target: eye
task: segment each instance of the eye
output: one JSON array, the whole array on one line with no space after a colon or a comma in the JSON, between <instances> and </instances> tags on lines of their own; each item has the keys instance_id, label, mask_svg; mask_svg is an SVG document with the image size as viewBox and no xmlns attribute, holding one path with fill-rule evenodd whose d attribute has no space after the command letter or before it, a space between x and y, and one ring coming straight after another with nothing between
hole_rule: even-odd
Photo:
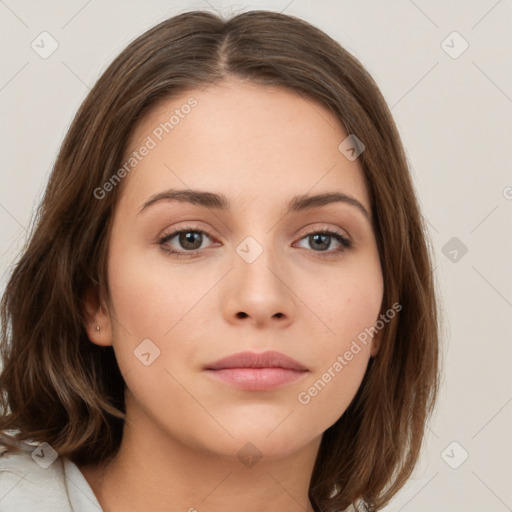
<instances>
[{"instance_id":1,"label":"eye","mask_svg":"<svg viewBox=\"0 0 512 512\"><path fill-rule=\"evenodd\" d=\"M209 238L211 237L204 231L192 226L186 226L180 229L164 235L159 241L159 244L166 253L175 254L177 258L181 255L187 257L197 255L201 247L204 235ZM176 238L178 244L185 250L177 250L169 246L168 242L174 238Z\"/></svg>"},{"instance_id":2,"label":"eye","mask_svg":"<svg viewBox=\"0 0 512 512\"><path fill-rule=\"evenodd\" d=\"M342 234L336 231L329 229L320 230L315 229L308 232L301 240L307 240L311 247L319 250L314 250L313 252L327 253L324 256L332 256L351 248L351 241ZM333 241L333 240L339 244L338 248L331 250L327 250Z\"/></svg>"},{"instance_id":3,"label":"eye","mask_svg":"<svg viewBox=\"0 0 512 512\"><path fill-rule=\"evenodd\" d=\"M177 257L190 257L197 256L204 247L201 247L205 236L210 239L210 235L206 232L193 226L186 226L165 235L159 240L159 244L164 251L169 254L173 254ZM299 240L307 240L315 253L326 253L320 255L324 257L334 256L351 248L352 244L350 240L342 234L336 231L329 229L318 229L310 231ZM176 237L176 242L182 248L169 245L169 242ZM339 245L338 248L328 250L334 240Z\"/></svg>"}]
</instances>

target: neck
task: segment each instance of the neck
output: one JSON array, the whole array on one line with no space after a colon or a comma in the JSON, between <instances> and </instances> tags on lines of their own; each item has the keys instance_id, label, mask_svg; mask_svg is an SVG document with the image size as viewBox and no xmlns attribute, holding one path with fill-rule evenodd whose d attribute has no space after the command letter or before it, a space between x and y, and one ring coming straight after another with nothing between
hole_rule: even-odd
<instances>
[{"instance_id":1,"label":"neck","mask_svg":"<svg viewBox=\"0 0 512 512\"><path fill-rule=\"evenodd\" d=\"M122 442L116 457L105 467L85 466L80 468L96 496L104 512L151 510L155 512L224 512L228 510L242 510L246 512L314 512L308 497L309 483L321 438L314 439L312 443L287 456L273 459L252 457L253 453L249 445L230 454L212 453L190 445L173 437L169 432L161 429L144 414L137 412L135 422L133 417L125 423ZM127 402L127 418L130 417Z\"/></svg>"}]
</instances>

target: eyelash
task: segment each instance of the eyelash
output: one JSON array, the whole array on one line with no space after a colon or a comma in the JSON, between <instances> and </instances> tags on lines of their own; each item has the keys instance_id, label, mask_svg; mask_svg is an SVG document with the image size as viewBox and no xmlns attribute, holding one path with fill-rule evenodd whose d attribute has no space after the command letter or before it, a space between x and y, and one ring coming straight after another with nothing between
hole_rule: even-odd
<instances>
[{"instance_id":1,"label":"eyelash","mask_svg":"<svg viewBox=\"0 0 512 512\"><path fill-rule=\"evenodd\" d=\"M179 251L169 248L166 243L177 235L184 233L191 232L204 234L211 239L210 235L206 232L193 226L185 226L181 228L165 235L159 239L159 244L164 252L165 252L169 255L173 255L178 258L181 256L188 257L193 257L198 255L201 250L189 251ZM352 247L352 242L340 233L330 229L320 230L314 229L304 234L300 241L313 234L320 234L327 235L332 237L341 244L340 248L328 251L312 251L315 253L319 253L323 257L332 257L344 252Z\"/></svg>"}]
</instances>

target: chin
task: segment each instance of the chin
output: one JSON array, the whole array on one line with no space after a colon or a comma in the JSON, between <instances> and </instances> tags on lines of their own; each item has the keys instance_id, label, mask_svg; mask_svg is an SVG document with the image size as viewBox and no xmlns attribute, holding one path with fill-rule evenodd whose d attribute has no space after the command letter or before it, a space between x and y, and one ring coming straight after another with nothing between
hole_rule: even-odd
<instances>
[{"instance_id":1,"label":"chin","mask_svg":"<svg viewBox=\"0 0 512 512\"><path fill-rule=\"evenodd\" d=\"M319 438L321 433L309 433L305 428L304 424L300 425L292 421L287 424L271 421L265 423L260 421L258 426L243 424L223 424L232 437L221 428L222 432L203 432L201 436L203 441L202 448L221 456L231 457L234 455L241 460L247 457L255 457L262 460L274 460L288 456ZM286 417L287 413L281 417L280 422Z\"/></svg>"}]
</instances>

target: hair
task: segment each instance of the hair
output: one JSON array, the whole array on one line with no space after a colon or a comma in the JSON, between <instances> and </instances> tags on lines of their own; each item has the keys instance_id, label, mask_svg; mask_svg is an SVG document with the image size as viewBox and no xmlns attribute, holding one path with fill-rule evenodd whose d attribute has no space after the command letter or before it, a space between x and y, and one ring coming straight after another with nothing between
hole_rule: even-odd
<instances>
[{"instance_id":1,"label":"hair","mask_svg":"<svg viewBox=\"0 0 512 512\"><path fill-rule=\"evenodd\" d=\"M372 512L383 508L410 477L419 457L426 426L438 394L439 315L426 227L422 218L399 134L385 101L374 80L357 59L325 33L297 17L257 9L226 19L208 12L189 11L163 21L132 41L105 70L81 105L63 141L27 242L14 266L1 300L1 360L0 431L7 446L15 447L15 440L47 441L62 457L68 457L76 464L102 463L114 457L120 446L125 418L124 383L112 347L94 345L87 336L84 298L101 296L111 305L106 267L113 213L122 187L115 187L99 201L93 192L111 179L122 163L134 125L162 100L233 78L256 84L281 87L328 107L348 132L364 142L365 149L358 157L371 200L373 223L385 283L381 313L397 301L403 309L384 329L379 354L369 361L361 386L343 415L324 432L310 482L309 497L316 511L333 512L359 502ZM13 437L7 429L19 431Z\"/></svg>"}]
</instances>

